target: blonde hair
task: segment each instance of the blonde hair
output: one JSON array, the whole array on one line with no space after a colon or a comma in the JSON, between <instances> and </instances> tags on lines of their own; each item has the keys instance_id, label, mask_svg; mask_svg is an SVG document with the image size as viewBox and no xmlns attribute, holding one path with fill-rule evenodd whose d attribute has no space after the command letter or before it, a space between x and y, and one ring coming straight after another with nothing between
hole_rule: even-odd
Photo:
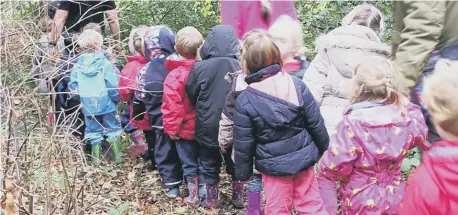
<instances>
[{"instance_id":1,"label":"blonde hair","mask_svg":"<svg viewBox=\"0 0 458 215\"><path fill-rule=\"evenodd\" d=\"M269 33L271 34L273 38L282 38L290 40L295 44L296 48L295 50L289 50L297 56L304 56L306 50L305 49L303 38L303 33L301 25L298 21L294 19L287 15L282 15L273 23L269 29Z\"/></svg>"},{"instance_id":2,"label":"blonde hair","mask_svg":"<svg viewBox=\"0 0 458 215\"><path fill-rule=\"evenodd\" d=\"M204 39L202 35L196 28L188 26L178 31L176 35L176 41L175 48L178 54L184 57L189 59L196 58L197 54L197 52L202 44Z\"/></svg>"},{"instance_id":3,"label":"blonde hair","mask_svg":"<svg viewBox=\"0 0 458 215\"><path fill-rule=\"evenodd\" d=\"M143 54L144 50L142 50L144 41L144 36L147 29L147 27L145 26L139 26L132 29L129 36L128 47L132 55L138 55Z\"/></svg>"},{"instance_id":4,"label":"blonde hair","mask_svg":"<svg viewBox=\"0 0 458 215\"><path fill-rule=\"evenodd\" d=\"M95 22L91 22L89 23L84 26L82 31L84 31L90 29L97 31L100 34L102 34L102 29L100 25L101 24L93 23Z\"/></svg>"},{"instance_id":5,"label":"blonde hair","mask_svg":"<svg viewBox=\"0 0 458 215\"><path fill-rule=\"evenodd\" d=\"M84 30L78 37L78 46L82 49L86 49L84 50L91 49L100 49L103 43L103 38L101 34L99 34L96 30L90 29L86 29L88 30Z\"/></svg>"},{"instance_id":6,"label":"blonde hair","mask_svg":"<svg viewBox=\"0 0 458 215\"><path fill-rule=\"evenodd\" d=\"M458 136L458 99L456 96L456 92L458 92L458 61L444 60L439 60L436 65L434 73L427 77L424 83L423 94L423 101L426 105L432 117L432 121L444 131Z\"/></svg>"},{"instance_id":7,"label":"blonde hair","mask_svg":"<svg viewBox=\"0 0 458 215\"><path fill-rule=\"evenodd\" d=\"M349 25L354 24L363 26L371 28L371 29L379 35L383 32L385 27L384 24L383 16L379 9L369 4L363 4L357 6L349 13L344 17L342 21L342 25Z\"/></svg>"},{"instance_id":8,"label":"blonde hair","mask_svg":"<svg viewBox=\"0 0 458 215\"><path fill-rule=\"evenodd\" d=\"M353 76L353 95L351 101L355 103L367 101L384 101L389 104L401 105L401 95L398 90L397 84L392 67L392 61L378 57L366 57L362 62L355 70Z\"/></svg>"},{"instance_id":9,"label":"blonde hair","mask_svg":"<svg viewBox=\"0 0 458 215\"><path fill-rule=\"evenodd\" d=\"M260 29L256 29L247 33L243 38L241 48L242 70L246 75L252 74L257 72L261 69L271 65L278 64L282 66L283 63L281 58L281 54L279 48L275 44L271 36L265 31Z\"/></svg>"}]
</instances>

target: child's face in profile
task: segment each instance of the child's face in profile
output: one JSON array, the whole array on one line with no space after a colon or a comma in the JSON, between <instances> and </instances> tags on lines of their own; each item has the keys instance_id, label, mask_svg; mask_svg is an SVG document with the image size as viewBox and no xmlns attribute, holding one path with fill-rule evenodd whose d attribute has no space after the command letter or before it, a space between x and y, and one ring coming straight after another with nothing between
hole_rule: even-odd
<instances>
[{"instance_id":1,"label":"child's face in profile","mask_svg":"<svg viewBox=\"0 0 458 215\"><path fill-rule=\"evenodd\" d=\"M285 60L289 60L287 59L292 58L296 57L294 55L295 51L297 48L293 40L282 36L276 35L272 35L274 41L277 46L280 50L282 59Z\"/></svg>"}]
</instances>

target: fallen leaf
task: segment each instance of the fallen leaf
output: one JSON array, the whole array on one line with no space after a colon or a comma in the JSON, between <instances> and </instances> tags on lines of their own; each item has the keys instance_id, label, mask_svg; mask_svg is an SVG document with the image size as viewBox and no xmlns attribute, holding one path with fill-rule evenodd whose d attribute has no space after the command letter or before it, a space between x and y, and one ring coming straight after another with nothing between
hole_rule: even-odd
<instances>
[{"instance_id":1,"label":"fallen leaf","mask_svg":"<svg viewBox=\"0 0 458 215\"><path fill-rule=\"evenodd\" d=\"M135 179L136 172L135 171L131 171L133 172L128 173L127 177L129 181L132 181L132 183Z\"/></svg>"}]
</instances>

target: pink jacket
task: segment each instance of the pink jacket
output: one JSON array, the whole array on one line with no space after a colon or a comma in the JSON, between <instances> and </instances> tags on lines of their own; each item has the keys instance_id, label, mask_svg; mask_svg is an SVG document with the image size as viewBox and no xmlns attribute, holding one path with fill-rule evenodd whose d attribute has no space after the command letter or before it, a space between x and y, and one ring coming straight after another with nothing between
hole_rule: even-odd
<instances>
[{"instance_id":1,"label":"pink jacket","mask_svg":"<svg viewBox=\"0 0 458 215\"><path fill-rule=\"evenodd\" d=\"M297 14L295 9L293 0L288 0L278 1L271 0L271 5L272 9L270 18L267 22L263 20L262 15L262 7L260 1L233 1L223 0L225 1L220 1L221 7L222 24L229 25L233 27L236 30L238 38L241 39L245 33L251 30L260 28L261 29L267 30L270 26L276 19L282 15L290 15L293 19L297 19Z\"/></svg>"},{"instance_id":2,"label":"pink jacket","mask_svg":"<svg viewBox=\"0 0 458 215\"><path fill-rule=\"evenodd\" d=\"M408 179L406 191L399 213L401 215L421 214L424 215L449 214L456 214L458 211L458 168L458 141L443 140L438 142L433 143L431 149L423 153L423 162Z\"/></svg>"},{"instance_id":3,"label":"pink jacket","mask_svg":"<svg viewBox=\"0 0 458 215\"><path fill-rule=\"evenodd\" d=\"M136 116L133 116L133 105L131 101L134 95L134 91L137 90L137 86L136 77L137 73L145 66L148 61L145 57L141 56L127 56L127 63L124 67L121 73L121 77L119 83L119 87L118 91L122 100L129 103L130 117L131 121L129 123L134 126L142 130L151 130L149 122L148 114L144 114L144 118L138 121L132 119Z\"/></svg>"},{"instance_id":4,"label":"pink jacket","mask_svg":"<svg viewBox=\"0 0 458 215\"><path fill-rule=\"evenodd\" d=\"M387 105L380 103L365 102L352 105L344 114L344 118L336 127L336 134L332 136L328 149L323 155L318 164L318 178L321 196L327 211L331 214L337 214L337 198L341 199L342 214L396 214L400 208L400 203L403 199L405 186L400 169L401 163L408 150L418 145L426 149L425 140L428 131L420 108L416 105L409 103L402 108L392 105ZM337 195L335 181L340 182L340 188Z\"/></svg>"}]
</instances>

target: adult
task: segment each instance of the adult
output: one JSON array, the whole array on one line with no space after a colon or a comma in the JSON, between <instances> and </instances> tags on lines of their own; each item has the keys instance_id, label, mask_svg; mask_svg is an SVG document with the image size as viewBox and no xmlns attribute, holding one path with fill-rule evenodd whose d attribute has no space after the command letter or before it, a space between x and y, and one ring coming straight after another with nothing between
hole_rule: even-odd
<instances>
[{"instance_id":1,"label":"adult","mask_svg":"<svg viewBox=\"0 0 458 215\"><path fill-rule=\"evenodd\" d=\"M395 68L401 86L407 94L412 89L410 94L412 102L421 105L430 131L428 141L433 142L440 140L439 136L431 122L425 106L421 104L420 98L420 94L422 90L423 78L432 72L437 61L442 58L458 60L458 30L457 26L458 14L458 1L410 1L402 0L394 2L394 23L392 39L393 45L393 54L395 58Z\"/></svg>"},{"instance_id":2,"label":"adult","mask_svg":"<svg viewBox=\"0 0 458 215\"><path fill-rule=\"evenodd\" d=\"M79 32L89 23L97 23L101 25L103 31L104 12L106 15L107 19L112 35L116 42L115 50L119 51L121 50L119 21L117 14L116 5L113 0L85 1L61 0L59 3L54 16L54 24L52 30L52 44L55 45L58 39L63 32L71 33L74 32Z\"/></svg>"},{"instance_id":3,"label":"adult","mask_svg":"<svg viewBox=\"0 0 458 215\"><path fill-rule=\"evenodd\" d=\"M297 14L295 9L293 0L279 1L261 0L251 1L238 0L234 1L220 0L221 8L222 24L230 25L236 30L237 36L241 40L245 33L257 28L267 30L274 21L282 15L286 15L290 16L294 19L297 19Z\"/></svg>"},{"instance_id":4,"label":"adult","mask_svg":"<svg viewBox=\"0 0 458 215\"><path fill-rule=\"evenodd\" d=\"M317 101L321 105L321 110L328 132L333 133L336 125L341 121L343 112L349 104L352 95L349 91L352 83L351 79L355 68L368 57L378 57L388 59L390 58L390 51L389 47L381 42L380 35L384 27L383 17L380 11L372 5L364 4L356 7L342 19L342 26L333 30L326 35L317 39L316 45L317 55L304 75L303 80L309 88Z\"/></svg>"}]
</instances>

